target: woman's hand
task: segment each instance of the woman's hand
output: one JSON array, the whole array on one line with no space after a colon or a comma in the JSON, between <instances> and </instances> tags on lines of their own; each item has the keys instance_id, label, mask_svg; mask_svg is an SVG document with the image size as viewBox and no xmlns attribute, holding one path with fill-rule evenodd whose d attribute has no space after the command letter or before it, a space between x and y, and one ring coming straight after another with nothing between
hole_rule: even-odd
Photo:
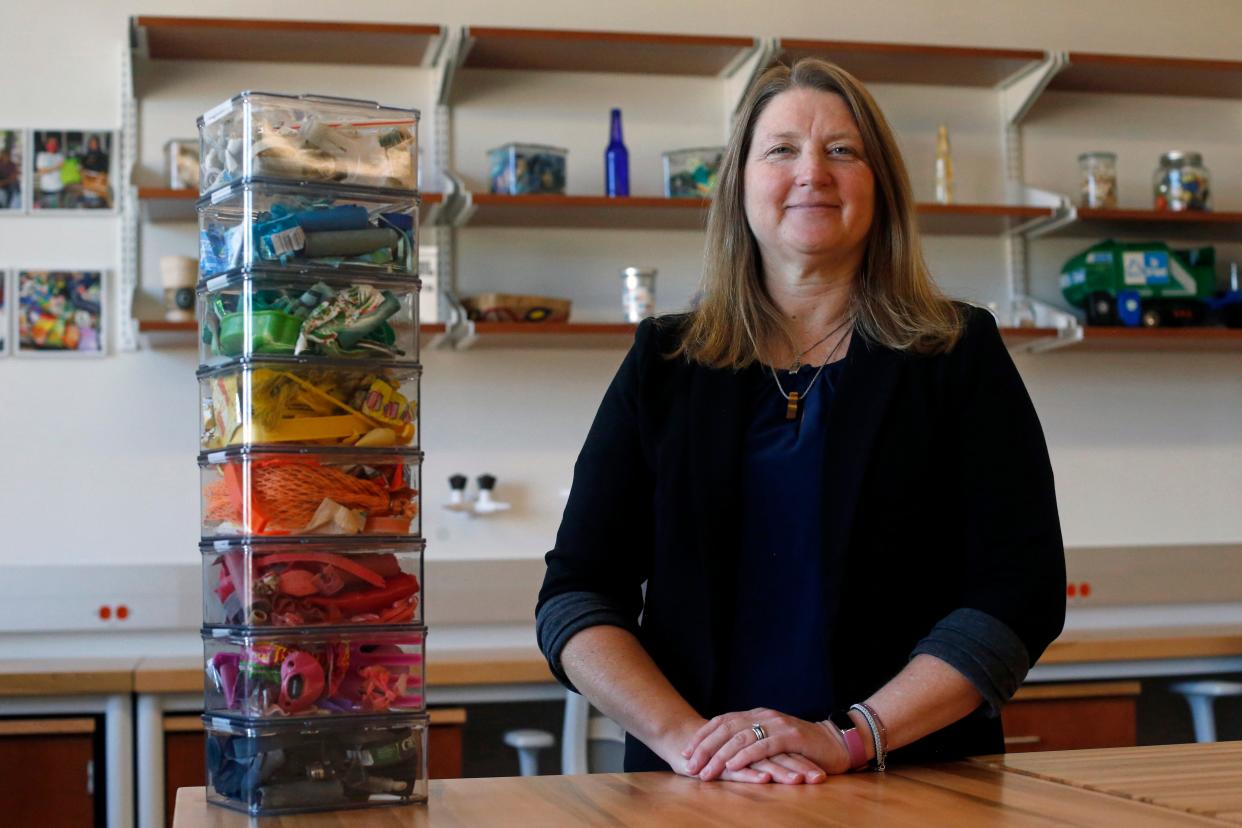
<instances>
[{"instance_id":1,"label":"woman's hand","mask_svg":"<svg viewBox=\"0 0 1242 828\"><path fill-rule=\"evenodd\" d=\"M705 720L697 717L697 720L688 722L676 732L669 733L650 746L654 752L668 763L673 771L680 775L694 777L694 773L688 771L686 758L678 751L696 731L703 726ZM768 783L775 778L770 771L743 766L738 769L723 772L719 776L721 780L754 783Z\"/></svg>"},{"instance_id":2,"label":"woman's hand","mask_svg":"<svg viewBox=\"0 0 1242 828\"><path fill-rule=\"evenodd\" d=\"M767 771L775 781L821 782L826 774L845 773L849 768L849 751L830 724L805 721L764 707L749 711L725 714L714 718L702 725L685 745L680 755L685 759L685 772L705 780L720 778L746 768ZM766 737L760 741L752 728L753 723L761 725Z\"/></svg>"}]
</instances>

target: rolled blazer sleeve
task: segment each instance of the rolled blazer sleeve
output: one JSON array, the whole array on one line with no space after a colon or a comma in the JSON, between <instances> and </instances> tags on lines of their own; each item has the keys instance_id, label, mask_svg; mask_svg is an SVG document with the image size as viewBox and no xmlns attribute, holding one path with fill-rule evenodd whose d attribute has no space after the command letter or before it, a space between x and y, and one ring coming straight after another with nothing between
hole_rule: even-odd
<instances>
[{"instance_id":1,"label":"rolled blazer sleeve","mask_svg":"<svg viewBox=\"0 0 1242 828\"><path fill-rule=\"evenodd\" d=\"M572 689L559 664L561 649L573 632L598 623L622 626L636 633L643 603L642 586L647 577L653 542L653 475L643 450L641 428L643 379L650 361L660 359L654 320L646 320L638 327L634 343L605 394L574 468L573 482L554 548L545 555L547 569L536 608L539 644L555 676Z\"/></svg>"},{"instance_id":2,"label":"rolled blazer sleeve","mask_svg":"<svg viewBox=\"0 0 1242 828\"><path fill-rule=\"evenodd\" d=\"M959 606L984 613L1012 630L1025 648L1029 664L1033 664L1063 629L1066 601L1065 562L1052 470L1043 431L1028 393L989 313L973 308L955 364L957 405L955 423L961 513L966 516L966 545Z\"/></svg>"}]
</instances>

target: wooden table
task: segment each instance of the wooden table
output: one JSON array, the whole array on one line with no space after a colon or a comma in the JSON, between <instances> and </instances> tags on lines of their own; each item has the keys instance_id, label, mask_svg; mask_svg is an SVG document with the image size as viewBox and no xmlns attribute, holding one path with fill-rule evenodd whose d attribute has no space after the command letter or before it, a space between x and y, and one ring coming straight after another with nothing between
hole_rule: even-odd
<instances>
[{"instance_id":1,"label":"wooden table","mask_svg":"<svg viewBox=\"0 0 1242 828\"><path fill-rule=\"evenodd\" d=\"M968 761L836 777L821 785L796 786L705 783L667 773L610 774L431 781L428 804L264 820L264 828L351 828L535 826L782 826L827 825L850 826L918 825L923 826L1235 826L1242 825L1242 742L985 757ZM239 828L250 824L246 816L206 804L202 787L179 790L174 828Z\"/></svg>"}]
</instances>

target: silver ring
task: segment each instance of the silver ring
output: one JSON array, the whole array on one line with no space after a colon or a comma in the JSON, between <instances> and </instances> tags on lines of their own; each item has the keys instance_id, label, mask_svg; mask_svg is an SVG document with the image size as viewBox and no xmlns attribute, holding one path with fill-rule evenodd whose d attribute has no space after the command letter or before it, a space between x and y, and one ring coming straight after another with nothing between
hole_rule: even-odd
<instances>
[{"instance_id":1,"label":"silver ring","mask_svg":"<svg viewBox=\"0 0 1242 828\"><path fill-rule=\"evenodd\" d=\"M756 737L756 742L766 738L766 733L763 727L759 723L755 723L750 726Z\"/></svg>"}]
</instances>

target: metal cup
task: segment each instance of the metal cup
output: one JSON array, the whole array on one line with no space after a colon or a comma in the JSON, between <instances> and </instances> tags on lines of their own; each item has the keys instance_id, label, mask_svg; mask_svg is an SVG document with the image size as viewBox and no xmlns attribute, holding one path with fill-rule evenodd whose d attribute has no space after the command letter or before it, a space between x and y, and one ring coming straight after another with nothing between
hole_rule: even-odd
<instances>
[{"instance_id":1,"label":"metal cup","mask_svg":"<svg viewBox=\"0 0 1242 828\"><path fill-rule=\"evenodd\" d=\"M655 304L655 278L658 271L654 268L627 267L621 271L623 287L622 294L622 304L626 322L637 323L654 314Z\"/></svg>"}]
</instances>

